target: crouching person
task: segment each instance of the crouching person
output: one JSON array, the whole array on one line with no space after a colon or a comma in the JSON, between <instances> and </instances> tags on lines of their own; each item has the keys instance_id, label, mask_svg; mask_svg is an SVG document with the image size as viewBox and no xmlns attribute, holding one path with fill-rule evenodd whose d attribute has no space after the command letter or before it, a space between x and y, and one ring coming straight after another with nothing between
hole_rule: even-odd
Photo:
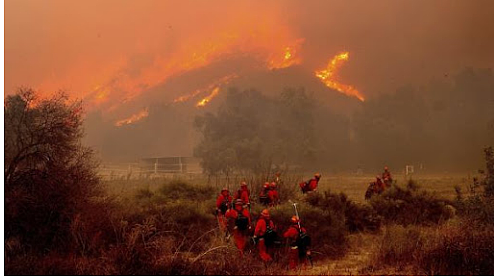
<instances>
[{"instance_id":1,"label":"crouching person","mask_svg":"<svg viewBox=\"0 0 494 277\"><path fill-rule=\"evenodd\" d=\"M240 250L240 255L243 256L244 251L247 244L249 235L249 231L251 228L251 217L249 211L243 207L244 202L240 199L237 199L234 204L234 209L231 209L226 212L226 217L230 222L234 223L233 231L233 235L235 242L236 247Z\"/></svg>"}]
</instances>

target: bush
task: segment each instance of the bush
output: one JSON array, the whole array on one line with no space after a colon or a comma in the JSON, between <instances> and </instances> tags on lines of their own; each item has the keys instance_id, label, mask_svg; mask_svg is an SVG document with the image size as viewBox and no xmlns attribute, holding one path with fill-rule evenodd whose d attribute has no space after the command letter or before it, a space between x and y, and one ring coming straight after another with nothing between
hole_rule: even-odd
<instances>
[{"instance_id":1,"label":"bush","mask_svg":"<svg viewBox=\"0 0 494 277\"><path fill-rule=\"evenodd\" d=\"M5 240L14 239L19 241L21 245L30 251L45 253L55 248L59 251L70 251L81 245L77 238L73 237L73 224L88 217L80 215L95 207L95 196L100 195L99 180L96 173L97 163L93 160L92 151L82 146L80 142L82 135L81 103L69 103L64 95L57 95L52 98L36 101L36 94L31 90L22 90L17 94L6 98L4 109L5 115Z\"/></svg>"},{"instance_id":2,"label":"bush","mask_svg":"<svg viewBox=\"0 0 494 277\"><path fill-rule=\"evenodd\" d=\"M215 191L212 187L208 186L192 185L186 182L179 180L173 180L173 181L163 184L159 190L159 194L164 197L168 200L173 201L183 200L198 201L202 201L214 198L215 194Z\"/></svg>"},{"instance_id":3,"label":"bush","mask_svg":"<svg viewBox=\"0 0 494 277\"><path fill-rule=\"evenodd\" d=\"M479 170L483 175L481 179L474 177L473 182L470 186L468 197L464 198L460 188L456 188L457 196L456 204L458 208L459 214L467 220L472 221L476 224L494 224L494 155L492 147L485 148L486 171ZM476 189L483 188L480 192Z\"/></svg>"},{"instance_id":4,"label":"bush","mask_svg":"<svg viewBox=\"0 0 494 277\"><path fill-rule=\"evenodd\" d=\"M378 231L381 225L381 218L370 206L358 204L349 200L347 196L343 193L338 194L332 193L328 190L321 193L313 193L307 196L306 200L311 206L318 207L324 210L331 210L331 211L344 219L345 224L349 231L353 232L360 231Z\"/></svg>"},{"instance_id":5,"label":"bush","mask_svg":"<svg viewBox=\"0 0 494 277\"><path fill-rule=\"evenodd\" d=\"M441 223L447 220L453 216L451 202L445 199L441 199L430 193L424 190L420 190L414 182L410 181L405 190L395 184L380 195L373 196L370 202L375 211L388 223L393 223L406 225L415 224L424 224L424 225Z\"/></svg>"}]
</instances>

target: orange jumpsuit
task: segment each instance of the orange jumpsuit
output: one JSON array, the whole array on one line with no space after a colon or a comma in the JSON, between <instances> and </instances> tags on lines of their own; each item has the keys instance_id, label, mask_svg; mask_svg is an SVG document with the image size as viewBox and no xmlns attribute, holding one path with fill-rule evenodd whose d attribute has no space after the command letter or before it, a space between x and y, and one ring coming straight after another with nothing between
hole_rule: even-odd
<instances>
[{"instance_id":1,"label":"orange jumpsuit","mask_svg":"<svg viewBox=\"0 0 494 277\"><path fill-rule=\"evenodd\" d=\"M316 190L318 185L319 179L315 178L312 178L309 182L309 187L310 191L312 191Z\"/></svg>"},{"instance_id":2,"label":"orange jumpsuit","mask_svg":"<svg viewBox=\"0 0 494 277\"><path fill-rule=\"evenodd\" d=\"M307 261L305 253L301 253L299 252L300 250L296 244L297 237L299 236L299 228L298 224L295 224L289 227L289 228L283 235L284 238L289 238L291 241L291 246L289 254L289 265L290 269L296 269L297 265L298 265L299 261L305 266L307 265ZM305 228L302 227L302 232L306 232Z\"/></svg>"},{"instance_id":3,"label":"orange jumpsuit","mask_svg":"<svg viewBox=\"0 0 494 277\"><path fill-rule=\"evenodd\" d=\"M242 256L248 241L248 229L246 230L241 230L236 226L235 225L233 232L233 236L237 247L240 251ZM250 228L251 220L250 214L248 210L240 207L241 211L237 208L235 209L230 209L225 215L227 219L232 220L236 220L238 217L240 211L244 217L245 215L248 219L249 225L248 227Z\"/></svg>"},{"instance_id":4,"label":"orange jumpsuit","mask_svg":"<svg viewBox=\"0 0 494 277\"><path fill-rule=\"evenodd\" d=\"M270 201L270 206L273 206L278 204L279 202L279 195L277 191L278 190L272 189L268 192L268 196Z\"/></svg>"},{"instance_id":5,"label":"orange jumpsuit","mask_svg":"<svg viewBox=\"0 0 494 277\"><path fill-rule=\"evenodd\" d=\"M235 194L234 198L236 199L240 199L242 200L244 204L246 204L250 203L250 198L249 200L250 195L250 191L249 193L248 189L239 189Z\"/></svg>"},{"instance_id":6,"label":"orange jumpsuit","mask_svg":"<svg viewBox=\"0 0 494 277\"><path fill-rule=\"evenodd\" d=\"M264 238L263 237L267 230L267 226L266 222L268 222L270 228L274 230L275 227L273 222L269 219L267 219L263 217L261 217L257 222L254 234L255 236L259 237L258 244L258 248L259 254L261 258L264 262L267 262L272 261L272 256L267 253L267 249Z\"/></svg>"},{"instance_id":7,"label":"orange jumpsuit","mask_svg":"<svg viewBox=\"0 0 494 277\"><path fill-rule=\"evenodd\" d=\"M230 195L226 194L220 194L217 199L216 204L217 210L218 208L217 218L221 231L226 231L227 227L227 221L225 217L225 215L221 210L222 204L225 203L229 209L229 206L230 208L232 202L232 198Z\"/></svg>"}]
</instances>

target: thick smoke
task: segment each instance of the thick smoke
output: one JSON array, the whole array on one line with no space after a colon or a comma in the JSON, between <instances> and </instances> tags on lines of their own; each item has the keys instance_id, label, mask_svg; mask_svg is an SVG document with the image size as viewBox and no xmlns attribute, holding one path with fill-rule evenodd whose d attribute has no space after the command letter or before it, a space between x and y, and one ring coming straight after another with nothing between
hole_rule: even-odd
<instances>
[{"instance_id":1,"label":"thick smoke","mask_svg":"<svg viewBox=\"0 0 494 277\"><path fill-rule=\"evenodd\" d=\"M447 160L454 165L471 168L477 166L482 147L492 141L492 104L492 73L475 69L492 67L494 63L494 3L490 1L413 1L407 2L385 1L224 1L212 3L208 1L72 1L52 0L43 2L20 0L5 2L5 92L10 95L20 86L32 87L47 95L61 89L87 102L86 142L99 150L105 160L128 160L147 156L190 155L201 136L191 128L194 117L208 111L213 112L220 106L229 87L237 87L240 91L253 88L272 98L277 98L285 88L302 88L329 113L344 117L340 133L333 135L337 141L348 141L348 150L337 154L347 156L343 159L326 160L336 167L339 160L345 160L344 167L355 167L359 164L370 166L390 162L398 166L410 162L431 164L438 168ZM341 51L350 51L351 58L338 73L339 79L358 88L368 100L364 103L327 88L312 75L314 71L325 67L329 59ZM221 87L219 95L206 107L200 109L193 107L197 100L173 104L173 99L202 89L200 96L208 95L206 89L213 82L233 73L238 77ZM291 67L271 70L266 64L269 60L283 54L286 47L291 47L301 62ZM115 126L116 121L126 118L144 109L149 111L149 116L138 122L120 127ZM426 159L414 156L416 148L441 151ZM394 140L409 140L410 147L394 144ZM478 132L472 140L463 136L466 132ZM325 132L331 132L333 126L321 126ZM462 118L461 110L467 108L468 116ZM451 121L464 122L448 127ZM469 76L466 67L475 68ZM392 145L383 150L379 145Z\"/></svg>"}]
</instances>

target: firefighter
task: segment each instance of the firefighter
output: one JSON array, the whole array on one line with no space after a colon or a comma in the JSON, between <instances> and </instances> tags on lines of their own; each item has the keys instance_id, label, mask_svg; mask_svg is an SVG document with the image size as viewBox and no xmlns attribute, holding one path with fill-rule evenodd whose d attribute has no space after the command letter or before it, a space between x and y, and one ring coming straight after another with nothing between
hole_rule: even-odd
<instances>
[{"instance_id":1,"label":"firefighter","mask_svg":"<svg viewBox=\"0 0 494 277\"><path fill-rule=\"evenodd\" d=\"M385 186L386 186L379 175L377 175L374 187L375 193L380 194L385 191Z\"/></svg>"},{"instance_id":2,"label":"firefighter","mask_svg":"<svg viewBox=\"0 0 494 277\"><path fill-rule=\"evenodd\" d=\"M247 187L247 183L242 181L240 189L235 193L234 199L240 199L243 201L244 205L246 205L250 207L250 192Z\"/></svg>"},{"instance_id":3,"label":"firefighter","mask_svg":"<svg viewBox=\"0 0 494 277\"><path fill-rule=\"evenodd\" d=\"M259 195L259 200L262 205L268 206L270 203L269 195L270 186L269 182L265 182L261 191Z\"/></svg>"},{"instance_id":4,"label":"firefighter","mask_svg":"<svg viewBox=\"0 0 494 277\"><path fill-rule=\"evenodd\" d=\"M384 172L382 174L382 179L383 179L386 186L386 187L390 187L392 184L393 180L390 172L388 166L385 166L384 168Z\"/></svg>"},{"instance_id":5,"label":"firefighter","mask_svg":"<svg viewBox=\"0 0 494 277\"><path fill-rule=\"evenodd\" d=\"M303 194L304 193L309 192L317 190L318 183L321 177L321 174L319 173L315 173L313 178L305 182L300 183L300 186Z\"/></svg>"},{"instance_id":6,"label":"firefighter","mask_svg":"<svg viewBox=\"0 0 494 277\"><path fill-rule=\"evenodd\" d=\"M306 229L300 225L300 220L298 216L294 215L291 219L291 225L288 229L283 235L284 238L288 239L290 244L289 261L289 269L295 269L300 262L305 267L307 264L307 259L310 254L310 250L307 249L310 245L310 238L307 236Z\"/></svg>"},{"instance_id":7,"label":"firefighter","mask_svg":"<svg viewBox=\"0 0 494 277\"><path fill-rule=\"evenodd\" d=\"M260 217L257 222L254 233L254 239L257 240L257 244L260 257L264 262L268 262L272 261L272 257L268 252L268 248L272 246L274 242L276 235L275 230L275 226L273 222L270 218L270 215L268 209L264 209L261 213Z\"/></svg>"},{"instance_id":8,"label":"firefighter","mask_svg":"<svg viewBox=\"0 0 494 277\"><path fill-rule=\"evenodd\" d=\"M279 194L277 190L276 191L277 185L275 182L272 182L270 185L270 189L268 193L269 200L269 204L270 206L274 206L279 204Z\"/></svg>"},{"instance_id":9,"label":"firefighter","mask_svg":"<svg viewBox=\"0 0 494 277\"><path fill-rule=\"evenodd\" d=\"M229 191L226 187L222 189L220 194L217 199L216 203L217 213L216 211L219 227L221 231L226 232L227 230L227 221L225 217L226 212L230 209L232 202L233 198L229 195Z\"/></svg>"},{"instance_id":10,"label":"firefighter","mask_svg":"<svg viewBox=\"0 0 494 277\"><path fill-rule=\"evenodd\" d=\"M233 228L233 235L236 247L240 250L240 255L243 256L244 251L247 244L249 233L251 229L251 217L249 211L243 207L244 203L241 199L235 200L234 208L227 211L225 216L229 221L233 223L234 227Z\"/></svg>"}]
</instances>

